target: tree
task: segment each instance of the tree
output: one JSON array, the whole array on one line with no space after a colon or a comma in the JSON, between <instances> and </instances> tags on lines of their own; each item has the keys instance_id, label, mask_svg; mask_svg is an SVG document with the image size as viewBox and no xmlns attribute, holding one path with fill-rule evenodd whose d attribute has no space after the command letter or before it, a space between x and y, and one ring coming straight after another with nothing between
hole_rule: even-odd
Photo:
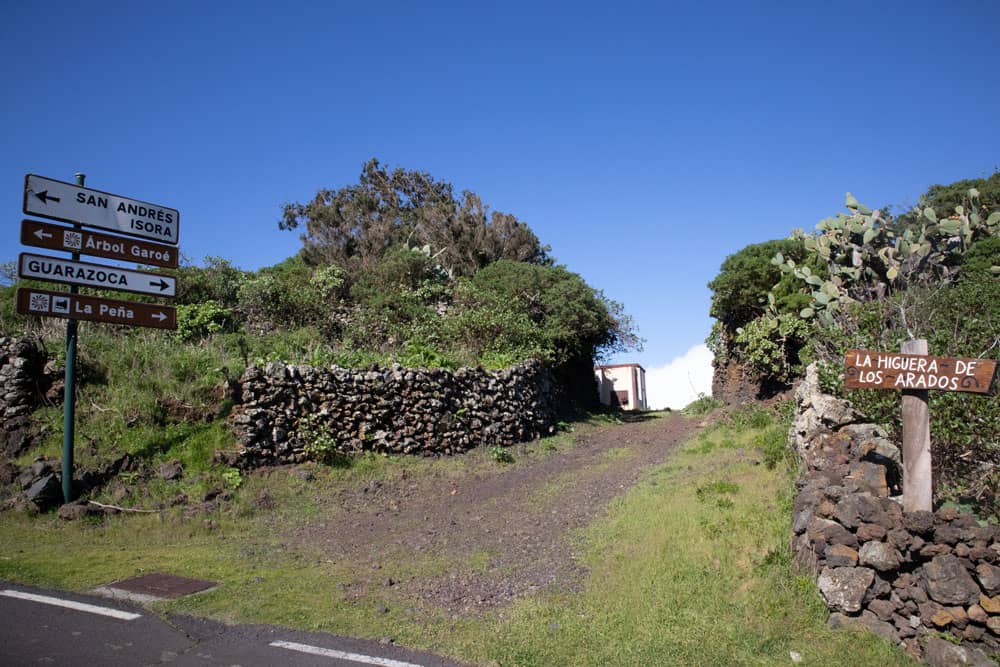
<instances>
[{"instance_id":1,"label":"tree","mask_svg":"<svg viewBox=\"0 0 1000 667\"><path fill-rule=\"evenodd\" d=\"M390 171L373 158L364 164L358 184L334 190L322 189L311 202L286 204L278 227L285 229L306 228L302 236L304 260L314 265L334 263L345 268L350 276L356 277L394 248L401 246L422 248L452 275L470 276L491 262L504 259L540 264L548 264L547 250L527 225L511 215L489 211L478 196L464 191L460 200L455 198L451 183L436 180L427 173L397 169Z\"/></svg>"}]
</instances>

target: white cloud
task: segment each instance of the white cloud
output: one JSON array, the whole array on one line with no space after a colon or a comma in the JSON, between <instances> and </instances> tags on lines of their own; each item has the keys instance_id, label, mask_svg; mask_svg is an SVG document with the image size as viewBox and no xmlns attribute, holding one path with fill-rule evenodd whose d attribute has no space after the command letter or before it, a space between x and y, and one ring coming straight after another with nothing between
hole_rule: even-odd
<instances>
[{"instance_id":1,"label":"white cloud","mask_svg":"<svg viewBox=\"0 0 1000 667\"><path fill-rule=\"evenodd\" d=\"M651 409L682 408L697 398L699 394L711 395L713 356L705 344L701 344L691 348L682 356L673 360L664 366L647 370L646 381L648 400Z\"/></svg>"}]
</instances>

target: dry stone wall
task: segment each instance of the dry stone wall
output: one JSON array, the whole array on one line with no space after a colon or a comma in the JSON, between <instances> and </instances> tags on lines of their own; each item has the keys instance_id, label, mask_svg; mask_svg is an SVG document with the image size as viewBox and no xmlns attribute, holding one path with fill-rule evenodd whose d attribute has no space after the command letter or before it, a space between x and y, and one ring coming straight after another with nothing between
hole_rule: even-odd
<instances>
[{"instance_id":1,"label":"dry stone wall","mask_svg":"<svg viewBox=\"0 0 1000 667\"><path fill-rule=\"evenodd\" d=\"M14 457L30 445L30 414L41 402L43 394L45 355L30 338L16 339L0 335L0 418L0 455Z\"/></svg>"},{"instance_id":2,"label":"dry stone wall","mask_svg":"<svg viewBox=\"0 0 1000 667\"><path fill-rule=\"evenodd\" d=\"M1000 526L980 522L972 515L948 506L935 512L903 512L900 502L900 452L879 427L868 423L848 402L820 392L816 367L810 367L796 392L797 417L789 432L790 445L796 448L803 465L793 506L793 548L796 565L813 573L831 614L830 623L836 627L862 626L903 647L913 656L935 665L966 664L996 665L986 656L1000 653ZM937 634L946 633L961 641L960 645L943 641Z\"/></svg>"},{"instance_id":3,"label":"dry stone wall","mask_svg":"<svg viewBox=\"0 0 1000 667\"><path fill-rule=\"evenodd\" d=\"M541 362L531 361L502 371L490 372L479 369L406 369L399 366L361 370L304 367L272 363L263 368L250 367L239 380L238 404L230 419L242 447L230 462L244 467L280 463L296 463L314 457L317 441L331 445L343 453L366 451L425 455L452 454L481 445L509 445L554 432L561 399L550 370Z\"/></svg>"}]
</instances>

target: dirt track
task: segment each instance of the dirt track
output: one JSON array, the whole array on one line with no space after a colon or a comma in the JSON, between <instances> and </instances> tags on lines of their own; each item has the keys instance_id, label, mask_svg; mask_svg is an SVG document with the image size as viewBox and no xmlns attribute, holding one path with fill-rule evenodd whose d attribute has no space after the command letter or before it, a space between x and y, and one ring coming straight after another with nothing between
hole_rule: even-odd
<instances>
[{"instance_id":1,"label":"dirt track","mask_svg":"<svg viewBox=\"0 0 1000 667\"><path fill-rule=\"evenodd\" d=\"M638 480L643 471L665 461L671 452L693 432L698 422L675 414L660 418L636 418L620 425L581 426L573 444L548 451L538 444L514 449L516 463L504 466L488 461L488 465L450 466L444 469L401 476L396 481L369 484L340 492L335 502L340 509L333 519L316 522L296 530L289 540L303 547L316 547L333 562L355 564L360 577L349 585L359 597L374 585L392 589L392 596L416 601L460 615L471 615L507 604L516 597L535 590L574 590L582 580L583 570L575 561L573 531L587 524ZM444 566L412 569L398 567L398 562L436 562Z\"/></svg>"}]
</instances>

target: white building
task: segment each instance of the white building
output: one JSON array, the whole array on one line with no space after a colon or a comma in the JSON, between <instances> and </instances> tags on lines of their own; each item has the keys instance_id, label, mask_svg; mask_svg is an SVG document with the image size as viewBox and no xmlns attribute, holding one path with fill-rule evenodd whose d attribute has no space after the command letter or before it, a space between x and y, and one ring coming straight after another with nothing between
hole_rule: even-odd
<instances>
[{"instance_id":1,"label":"white building","mask_svg":"<svg viewBox=\"0 0 1000 667\"><path fill-rule=\"evenodd\" d=\"M625 410L648 410L645 375L645 370L640 364L601 365L594 368L598 386L600 402L605 405L620 407Z\"/></svg>"}]
</instances>

